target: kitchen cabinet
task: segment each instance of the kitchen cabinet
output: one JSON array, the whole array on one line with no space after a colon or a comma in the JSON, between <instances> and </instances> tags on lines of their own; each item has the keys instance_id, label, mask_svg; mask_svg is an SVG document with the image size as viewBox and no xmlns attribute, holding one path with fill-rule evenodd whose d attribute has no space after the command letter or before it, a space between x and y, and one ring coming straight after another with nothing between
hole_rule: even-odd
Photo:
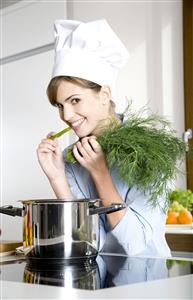
<instances>
[{"instance_id":1,"label":"kitchen cabinet","mask_svg":"<svg viewBox=\"0 0 193 300\"><path fill-rule=\"evenodd\" d=\"M166 225L166 239L171 251L175 251L186 252L192 254L193 252L193 225L189 224L191 225Z\"/></svg>"},{"instance_id":2,"label":"kitchen cabinet","mask_svg":"<svg viewBox=\"0 0 193 300\"><path fill-rule=\"evenodd\" d=\"M174 232L166 233L166 239L171 251L180 251L193 253L193 229L192 232Z\"/></svg>"},{"instance_id":3,"label":"kitchen cabinet","mask_svg":"<svg viewBox=\"0 0 193 300\"><path fill-rule=\"evenodd\" d=\"M31 1L22 1L3 10L1 16L1 48L1 56L5 57L28 50L48 44L53 42L54 35L53 34L53 24L55 19L66 18L66 1L64 0L55 3L55 1Z\"/></svg>"},{"instance_id":4,"label":"kitchen cabinet","mask_svg":"<svg viewBox=\"0 0 193 300\"><path fill-rule=\"evenodd\" d=\"M5 205L22 206L16 201L32 198L51 198L55 197L44 174L41 170L37 160L36 150L42 138L46 136L49 131L60 131L65 126L59 118L57 110L52 107L49 103L46 94L47 85L51 77L54 55L53 45L54 39L53 28L55 19L62 18L66 18L66 1L60 1L56 3L53 1L31 1L21 1L1 11L1 64L1 96L2 100L1 107L1 130L0 143L2 146L1 174L2 192L2 199L1 206ZM22 240L22 219L0 215L1 221L2 239L8 239L13 240L17 239ZM66 144L70 144L66 135ZM53 47L47 47L48 44Z\"/></svg>"}]
</instances>

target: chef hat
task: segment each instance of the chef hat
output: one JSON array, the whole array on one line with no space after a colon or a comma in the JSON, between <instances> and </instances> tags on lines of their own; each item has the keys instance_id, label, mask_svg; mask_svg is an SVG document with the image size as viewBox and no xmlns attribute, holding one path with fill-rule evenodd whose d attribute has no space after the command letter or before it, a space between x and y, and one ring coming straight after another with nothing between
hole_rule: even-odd
<instances>
[{"instance_id":1,"label":"chef hat","mask_svg":"<svg viewBox=\"0 0 193 300\"><path fill-rule=\"evenodd\" d=\"M56 20L54 25L55 37L55 62L52 75L52 78L59 76L71 76L89 80L102 86L105 85L109 85L113 91L119 67L120 68L127 62L129 54L126 48L108 24L106 20L102 19L86 23L72 20Z\"/></svg>"}]
</instances>

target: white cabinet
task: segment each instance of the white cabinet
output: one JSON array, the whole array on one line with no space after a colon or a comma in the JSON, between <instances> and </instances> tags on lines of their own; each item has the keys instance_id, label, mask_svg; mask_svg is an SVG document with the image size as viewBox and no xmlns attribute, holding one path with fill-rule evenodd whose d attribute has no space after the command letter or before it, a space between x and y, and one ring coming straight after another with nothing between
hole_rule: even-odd
<instances>
[{"instance_id":1,"label":"white cabinet","mask_svg":"<svg viewBox=\"0 0 193 300\"><path fill-rule=\"evenodd\" d=\"M1 40L2 46L1 53L1 57L9 56L18 53L51 43L53 42L53 24L55 19L66 18L66 1L41 1L22 1L3 10L1 17Z\"/></svg>"},{"instance_id":2,"label":"white cabinet","mask_svg":"<svg viewBox=\"0 0 193 300\"><path fill-rule=\"evenodd\" d=\"M53 24L55 19L66 18L65 1L21 1L21 3L13 5L3 10L1 15L2 33L2 53L4 58L20 54L27 50L30 56L18 59L9 63L5 63L1 67L1 153L1 198L1 205L5 205L10 204L14 206L22 206L16 201L19 200L41 198L52 198L54 195L45 176L41 170L37 160L36 151L38 145L41 139L50 131L59 131L66 126L59 119L57 110L49 104L46 94L47 85L50 79L53 64L54 54L54 50L34 54L33 49L47 45L49 43L53 43ZM18 217L13 218L9 216L0 215L2 234L2 239L22 239L22 219ZM69 144L68 136L65 136L65 141L62 146Z\"/></svg>"}]
</instances>

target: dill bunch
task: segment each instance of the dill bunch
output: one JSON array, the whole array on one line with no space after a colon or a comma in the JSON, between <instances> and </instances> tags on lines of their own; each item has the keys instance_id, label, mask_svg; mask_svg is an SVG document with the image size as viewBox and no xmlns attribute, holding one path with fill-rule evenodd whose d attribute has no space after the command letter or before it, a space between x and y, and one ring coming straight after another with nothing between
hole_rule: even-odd
<instances>
[{"instance_id":1,"label":"dill bunch","mask_svg":"<svg viewBox=\"0 0 193 300\"><path fill-rule=\"evenodd\" d=\"M159 115L153 114L146 117L141 116L140 113L126 113L128 120L121 124L119 124L115 121L110 122L109 126L105 127L97 140L106 154L107 160L110 168L117 166L119 178L125 182L131 187L136 187L151 196L149 200L153 206L157 205L157 198L163 194L167 195L169 191L168 182L174 179L180 170L177 166L178 162L186 157L187 146L180 138L176 137L176 133L171 127L169 121Z\"/></svg>"}]
</instances>

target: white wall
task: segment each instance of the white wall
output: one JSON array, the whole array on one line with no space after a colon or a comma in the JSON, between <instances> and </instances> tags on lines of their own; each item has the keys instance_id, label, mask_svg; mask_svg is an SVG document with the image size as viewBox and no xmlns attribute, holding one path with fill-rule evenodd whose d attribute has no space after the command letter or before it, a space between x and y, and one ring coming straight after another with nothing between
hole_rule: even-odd
<instances>
[{"instance_id":1,"label":"white wall","mask_svg":"<svg viewBox=\"0 0 193 300\"><path fill-rule=\"evenodd\" d=\"M88 21L101 18L106 18L127 47L130 53L130 58L128 63L121 71L117 83L116 103L118 112L123 112L126 105L125 98L132 99L133 105L133 109L137 110L146 105L154 112L165 116L171 121L173 128L177 131L177 135L181 138L184 131L184 107L183 84L183 49L182 30L183 26L182 17L182 0L170 0L164 1L160 0L136 1L83 1L73 0L69 2L68 13L68 17L72 19L78 19L84 21ZM186 188L186 179L184 175L180 175L175 182L175 186ZM180 169L185 170L185 165L183 164Z\"/></svg>"},{"instance_id":2,"label":"white wall","mask_svg":"<svg viewBox=\"0 0 193 300\"><path fill-rule=\"evenodd\" d=\"M130 52L130 58L128 63L121 71L118 79L116 95L117 109L120 112L124 110L126 104L125 97L133 100L133 109L138 109L147 104L153 111L167 116L172 122L180 137L184 129L183 80L182 33L182 0L154 1L72 1L22 1L23 5L14 5L4 10L1 19L3 26L1 41L3 45L1 56L5 56L31 49L53 42L53 20L62 18L76 19L86 21L102 18L106 18L125 44ZM45 94L45 90L50 77L53 60L53 51L49 51L4 65L2 69L1 92L1 138L2 142L1 173L2 177L1 186L1 205L11 204L16 206L19 199L40 198L52 197L53 195L48 183L37 162L36 149L41 138L51 130L60 130L64 125L60 123L56 111L49 105ZM1 226L4 239L21 239L21 220L1 215ZM176 186L185 187L185 177L176 179ZM62 142L63 146L69 143L70 137L66 137Z\"/></svg>"},{"instance_id":3,"label":"white wall","mask_svg":"<svg viewBox=\"0 0 193 300\"><path fill-rule=\"evenodd\" d=\"M130 58L126 67L121 71L117 85L117 106L119 111L124 109L123 97L132 98L134 107L139 108L148 103L151 109L156 112L167 115L175 123L174 125L181 135L183 128L183 69L182 36L182 0L154 1L156 0L148 1L100 1L100 6L98 1L75 1L71 0L69 4L68 17L74 19L85 21L101 18L106 18L127 47L130 53ZM179 108L178 112L173 104Z\"/></svg>"}]
</instances>

